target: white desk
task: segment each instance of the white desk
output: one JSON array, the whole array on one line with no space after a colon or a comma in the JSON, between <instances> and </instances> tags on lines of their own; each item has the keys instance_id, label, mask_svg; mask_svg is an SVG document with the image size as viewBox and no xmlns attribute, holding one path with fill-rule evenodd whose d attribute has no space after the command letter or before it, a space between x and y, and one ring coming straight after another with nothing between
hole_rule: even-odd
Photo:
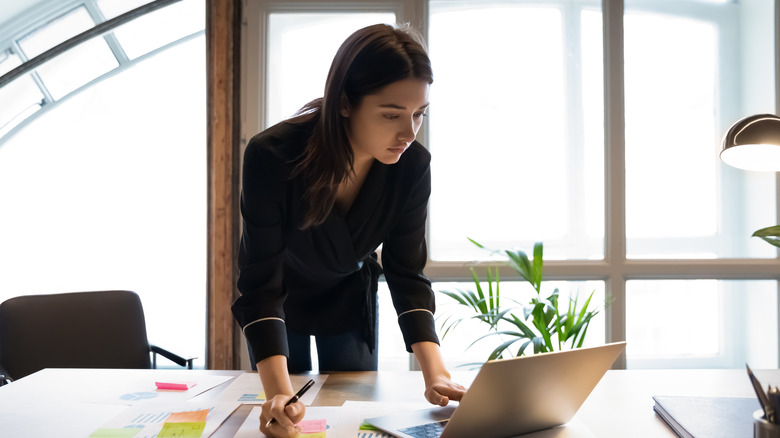
<instances>
[{"instance_id":1,"label":"white desk","mask_svg":"<svg viewBox=\"0 0 780 438\"><path fill-rule=\"evenodd\" d=\"M744 370L660 370L632 371L612 370L608 372L575 417L597 437L673 437L674 435L653 411L652 395L670 395L751 397L755 396ZM115 405L86 402L91 393L99 393L100 388L91 388L90 383L97 376L107 376L119 380L135 378L140 375L156 375L161 370L45 370L0 388L0 435L7 436L1 431L24 430L23 436L64 436L85 437L114 416L119 408ZM422 398L422 378L420 372L363 372L359 373L331 373L314 401L315 406L340 406L344 400L403 402L420 402ZM213 436L232 438L251 409L250 405L244 405L233 413ZM780 370L754 370L762 384L780 385ZM199 396L204 401L216 400L229 381ZM216 375L237 376L241 371L195 371L191 375ZM455 379L467 383L474 373L456 373ZM12 406L15 412L24 411L24 415L6 415ZM51 384L54 374L58 377L55 384ZM43 381L50 382L44 387L38 384ZM77 399L71 395L80 393ZM184 371L174 371L179 375Z\"/></svg>"}]
</instances>

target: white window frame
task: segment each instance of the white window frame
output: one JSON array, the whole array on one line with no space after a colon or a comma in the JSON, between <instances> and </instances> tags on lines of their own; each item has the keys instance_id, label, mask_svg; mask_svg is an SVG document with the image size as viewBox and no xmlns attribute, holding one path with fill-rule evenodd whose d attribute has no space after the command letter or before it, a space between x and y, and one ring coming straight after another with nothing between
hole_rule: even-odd
<instances>
[{"instance_id":1,"label":"white window frame","mask_svg":"<svg viewBox=\"0 0 780 438\"><path fill-rule=\"evenodd\" d=\"M605 223L604 260L551 260L545 262L545 280L597 280L605 282L605 294L614 300L605 311L606 326L604 342L623 341L626 337L626 281L638 279L714 279L725 280L778 279L778 257L767 259L632 259L626 258L624 94L623 49L624 0L602 0L604 59ZM427 39L428 0L408 0L373 2L360 2L319 0L258 1L244 0L244 15L242 73L242 149L250 137L264 128L264 82L260 76L267 69L265 31L268 15L272 12L357 11L395 10L400 22L408 22L419 28ZM425 272L432 281L471 281L470 274L462 262L429 261ZM780 0L775 0L775 107L780 101L780 32ZM684 5L680 7L680 14L697 14L709 6L704 3L700 5ZM723 113L719 119L724 131L737 115ZM776 180L776 218L780 219L780 176ZM519 279L513 271L502 266L501 278L508 281ZM625 368L626 360L623 354L615 364L615 368ZM427 144L425 125L418 136ZM649 9L660 2L655 0L645 2ZM666 11L672 2L661 2ZM631 2L633 9L639 2ZM587 7L592 2L582 2ZM776 312L780 315L780 303Z\"/></svg>"}]
</instances>

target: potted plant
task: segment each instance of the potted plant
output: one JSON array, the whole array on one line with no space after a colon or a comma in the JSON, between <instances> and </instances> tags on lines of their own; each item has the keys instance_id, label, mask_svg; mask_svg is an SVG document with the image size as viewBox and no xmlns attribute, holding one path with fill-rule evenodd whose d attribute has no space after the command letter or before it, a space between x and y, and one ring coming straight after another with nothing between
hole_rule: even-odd
<instances>
[{"instance_id":1,"label":"potted plant","mask_svg":"<svg viewBox=\"0 0 780 438\"><path fill-rule=\"evenodd\" d=\"M475 290L440 291L445 295L469 310L470 316L457 317L450 315L445 317L441 325L444 338L465 321L474 319L486 326L486 332L473 341L468 348L479 342L500 338L500 342L488 356L489 360L525 355L531 345L534 354L582 347L590 322L598 313L599 309L590 309L593 291L582 304L576 295L562 305L557 288L548 294L542 294L543 270L543 242L537 242L534 246L532 260L522 251L501 250L492 252L507 256L505 263L513 268L526 281L530 283L535 292L529 302L522 303L512 298L500 295L499 269L487 268L487 290L482 286L482 282L475 268L471 267ZM488 248L469 238L473 244L483 249Z\"/></svg>"}]
</instances>

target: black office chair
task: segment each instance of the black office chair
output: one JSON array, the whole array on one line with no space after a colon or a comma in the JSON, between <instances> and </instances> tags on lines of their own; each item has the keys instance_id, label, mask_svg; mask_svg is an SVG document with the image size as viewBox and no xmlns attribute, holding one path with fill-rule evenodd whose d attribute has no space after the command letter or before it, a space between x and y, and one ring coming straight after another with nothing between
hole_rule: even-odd
<instances>
[{"instance_id":1,"label":"black office chair","mask_svg":"<svg viewBox=\"0 0 780 438\"><path fill-rule=\"evenodd\" d=\"M185 358L148 343L143 308L138 295L130 291L97 291L43 295L21 296L9 299L0 304L0 385L23 377L45 368L119 368L142 369L156 368L157 353L183 367L192 368L194 358Z\"/></svg>"}]
</instances>

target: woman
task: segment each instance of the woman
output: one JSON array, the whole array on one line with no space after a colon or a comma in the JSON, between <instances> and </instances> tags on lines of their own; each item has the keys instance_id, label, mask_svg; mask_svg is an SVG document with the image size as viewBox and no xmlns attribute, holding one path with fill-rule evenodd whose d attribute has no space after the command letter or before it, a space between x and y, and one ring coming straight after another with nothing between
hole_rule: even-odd
<instances>
[{"instance_id":1,"label":"woman","mask_svg":"<svg viewBox=\"0 0 780 438\"><path fill-rule=\"evenodd\" d=\"M419 38L409 29L376 24L357 31L344 42L336 54L327 79L324 97L307 104L295 117L267 129L250 140L245 153L241 204L243 231L240 249L238 287L242 295L233 305L232 310L245 335L267 397L261 416L261 431L271 437L297 436L295 424L303 418L304 408L300 402L284 406L294 392L288 373L311 370L309 335L316 336L320 371L377 370L377 280L383 271L390 290L407 350L415 354L423 370L426 400L442 406L461 398L466 389L451 381L441 357L433 320L434 296L429 280L422 273L426 261L425 224L430 187L430 154L415 139L428 106L428 89L433 80L429 59ZM377 262L375 250L382 244L382 268Z\"/></svg>"}]
</instances>

